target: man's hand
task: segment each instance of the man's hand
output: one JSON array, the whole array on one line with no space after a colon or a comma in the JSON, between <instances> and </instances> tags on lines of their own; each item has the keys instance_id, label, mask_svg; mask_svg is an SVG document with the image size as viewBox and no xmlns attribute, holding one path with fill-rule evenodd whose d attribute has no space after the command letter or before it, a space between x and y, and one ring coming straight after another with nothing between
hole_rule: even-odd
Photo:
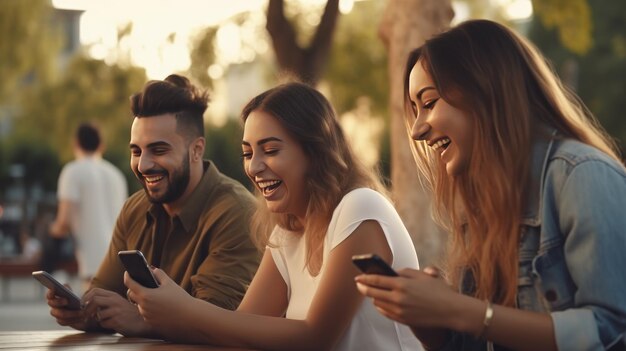
<instances>
[{"instance_id":1,"label":"man's hand","mask_svg":"<svg viewBox=\"0 0 626 351\"><path fill-rule=\"evenodd\" d=\"M132 336L155 337L151 327L147 324L139 313L138 308L127 300L115 292L110 291L98 288L94 288L87 292L83 297L83 301L85 305L84 314L90 318L98 322L101 327L113 330L125 336Z\"/></svg>"},{"instance_id":2,"label":"man's hand","mask_svg":"<svg viewBox=\"0 0 626 351\"><path fill-rule=\"evenodd\" d=\"M88 329L87 320L83 310L72 310L67 308L68 303L67 299L55 295L55 291L53 289L49 289L46 295L47 303L51 308L50 313L56 320L59 325L65 326L69 326L75 329L84 331Z\"/></svg>"}]
</instances>

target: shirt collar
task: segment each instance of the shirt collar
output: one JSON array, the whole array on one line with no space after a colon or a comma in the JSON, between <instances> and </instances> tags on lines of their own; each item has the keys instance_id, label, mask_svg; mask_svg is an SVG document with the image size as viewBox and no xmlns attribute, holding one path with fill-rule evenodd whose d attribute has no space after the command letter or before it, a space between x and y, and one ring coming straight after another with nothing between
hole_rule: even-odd
<instances>
[{"instance_id":1,"label":"shirt collar","mask_svg":"<svg viewBox=\"0 0 626 351\"><path fill-rule=\"evenodd\" d=\"M547 134L541 133L541 136L535 139L532 146L530 169L529 168L530 176L528 189L526 193L528 196L522 218L522 224L527 225L536 226L541 224L541 218L540 213L544 179L548 163L557 133L556 128Z\"/></svg>"},{"instance_id":2,"label":"shirt collar","mask_svg":"<svg viewBox=\"0 0 626 351\"><path fill-rule=\"evenodd\" d=\"M185 203L178 215L174 216L175 220L177 217L186 233L193 232L197 225L206 203L208 203L207 198L209 194L216 184L219 173L218 169L208 160L204 160L203 163L204 172L202 178ZM147 214L149 222L155 220L158 216L167 214L161 204L151 204Z\"/></svg>"}]
</instances>

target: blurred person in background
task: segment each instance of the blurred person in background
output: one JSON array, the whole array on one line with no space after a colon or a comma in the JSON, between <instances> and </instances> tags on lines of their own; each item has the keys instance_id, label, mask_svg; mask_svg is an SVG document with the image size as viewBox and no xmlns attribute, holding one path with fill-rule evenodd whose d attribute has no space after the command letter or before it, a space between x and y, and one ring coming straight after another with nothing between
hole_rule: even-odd
<instances>
[{"instance_id":1,"label":"blurred person in background","mask_svg":"<svg viewBox=\"0 0 626 351\"><path fill-rule=\"evenodd\" d=\"M95 274L106 253L117 217L124 202L128 196L127 184L124 176L121 171L108 161L102 158L103 146L101 134L97 127L89 123L83 123L77 128L73 144L75 159L63 167L59 177L57 194L59 202L56 218L50 225L49 230L50 236L57 239L67 237L71 233L75 243L75 253L78 264L79 276L85 289Z\"/></svg>"}]
</instances>

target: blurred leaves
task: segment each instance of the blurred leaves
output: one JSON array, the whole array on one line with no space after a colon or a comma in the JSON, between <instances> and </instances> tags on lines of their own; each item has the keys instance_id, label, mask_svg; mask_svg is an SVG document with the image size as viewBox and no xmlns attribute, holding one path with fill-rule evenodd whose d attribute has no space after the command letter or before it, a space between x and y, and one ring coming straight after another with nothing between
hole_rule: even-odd
<instances>
[{"instance_id":1,"label":"blurred leaves","mask_svg":"<svg viewBox=\"0 0 626 351\"><path fill-rule=\"evenodd\" d=\"M594 29L592 39L594 44L584 56L580 56L574 53L562 42L554 29L550 30L543 26L543 21L534 21L529 36L552 62L559 74L570 87L575 90L592 112L598 118L605 129L621 143L622 152L626 151L626 120L622 117L626 107L626 52L626 1L598 0L587 0ZM569 12L565 6L558 11Z\"/></svg>"},{"instance_id":2,"label":"blurred leaves","mask_svg":"<svg viewBox=\"0 0 626 351\"><path fill-rule=\"evenodd\" d=\"M218 128L210 125L205 128L206 144L205 153L205 157L211 160L221 172L238 181L249 188L251 188L250 182L243 169L243 161L241 155L241 150L242 128L239 119L229 118L225 124Z\"/></svg>"},{"instance_id":3,"label":"blurred leaves","mask_svg":"<svg viewBox=\"0 0 626 351\"><path fill-rule=\"evenodd\" d=\"M8 164L21 164L24 168L24 176L22 179L27 188L37 184L41 185L43 189L55 189L57 180L61 167L58 156L53 149L51 149L42 144L32 142L26 139L17 140L15 144L11 144L8 151Z\"/></svg>"},{"instance_id":4,"label":"blurred leaves","mask_svg":"<svg viewBox=\"0 0 626 351\"><path fill-rule=\"evenodd\" d=\"M203 87L207 89L213 88L213 84L212 80L208 74L209 67L216 61L215 52L215 40L218 27L209 27L199 32L192 40L190 56L191 63L189 69L189 76Z\"/></svg>"},{"instance_id":5,"label":"blurred leaves","mask_svg":"<svg viewBox=\"0 0 626 351\"><path fill-rule=\"evenodd\" d=\"M593 45L591 10L587 0L532 0L535 15L540 19L543 26L548 29L557 29L559 38L564 47L577 54L582 55L588 52Z\"/></svg>"},{"instance_id":6,"label":"blurred leaves","mask_svg":"<svg viewBox=\"0 0 626 351\"><path fill-rule=\"evenodd\" d=\"M32 77L36 75L37 80L49 80L55 68L55 59L61 48L62 42L59 35L58 28L52 25L52 13L48 0L0 0L0 103L11 103L16 94L18 85L23 82L27 76Z\"/></svg>"},{"instance_id":7,"label":"blurred leaves","mask_svg":"<svg viewBox=\"0 0 626 351\"><path fill-rule=\"evenodd\" d=\"M373 118L383 118L385 122L385 128L379 149L380 169L384 178L389 178L390 172L390 162L389 117L389 84L387 51L378 35L378 25L372 25L380 22L386 3L382 1L363 1L354 3L354 7L350 13L342 15L337 25L327 72L324 76L324 80L329 84L330 98L339 116L348 111L355 109L357 100L360 96L367 96L371 103L371 110Z\"/></svg>"},{"instance_id":8,"label":"blurred leaves","mask_svg":"<svg viewBox=\"0 0 626 351\"><path fill-rule=\"evenodd\" d=\"M355 107L356 99L361 96L368 96L372 102L373 113L387 115L388 101L388 86L387 51L378 37L377 28L374 24L379 22L386 2L376 1L355 2L352 12L341 17L338 24L334 39L329 66L324 78L329 83L333 105L340 114Z\"/></svg>"},{"instance_id":9,"label":"blurred leaves","mask_svg":"<svg viewBox=\"0 0 626 351\"><path fill-rule=\"evenodd\" d=\"M75 128L83 121L91 121L100 126L107 149L105 157L113 160L119 168L126 172L130 179L131 174L128 168L128 142L132 117L130 113L128 100L131 94L140 89L147 79L143 69L132 67L110 66L101 61L78 55L71 62L67 68L66 73L58 82L41 84L37 87L25 93L22 110L16 119L13 140L31 140L56 152L60 160L64 163L72 159L71 142Z\"/></svg>"}]
</instances>

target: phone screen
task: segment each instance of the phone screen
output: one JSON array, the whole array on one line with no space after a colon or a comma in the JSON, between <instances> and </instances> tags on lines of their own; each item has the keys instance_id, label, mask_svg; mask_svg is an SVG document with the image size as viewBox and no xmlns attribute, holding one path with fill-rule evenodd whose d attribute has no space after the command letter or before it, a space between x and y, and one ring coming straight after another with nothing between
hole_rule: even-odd
<instances>
[{"instance_id":1,"label":"phone screen","mask_svg":"<svg viewBox=\"0 0 626 351\"><path fill-rule=\"evenodd\" d=\"M159 286L157 281L149 267L142 252L138 250L130 250L128 251L122 251L118 252L118 256L120 259L126 270L133 279L145 287L152 288L156 288Z\"/></svg>"},{"instance_id":2,"label":"phone screen","mask_svg":"<svg viewBox=\"0 0 626 351\"><path fill-rule=\"evenodd\" d=\"M74 310L81 310L81 302L80 298L69 289L58 281L48 273L44 271L36 271L32 272L32 276L47 288L55 291L55 295L61 297L68 299L68 304L66 308Z\"/></svg>"},{"instance_id":3,"label":"phone screen","mask_svg":"<svg viewBox=\"0 0 626 351\"><path fill-rule=\"evenodd\" d=\"M370 274L374 274L390 276L399 276L382 258L375 254L366 254L364 255L356 255L352 257L352 261L363 273Z\"/></svg>"}]
</instances>

